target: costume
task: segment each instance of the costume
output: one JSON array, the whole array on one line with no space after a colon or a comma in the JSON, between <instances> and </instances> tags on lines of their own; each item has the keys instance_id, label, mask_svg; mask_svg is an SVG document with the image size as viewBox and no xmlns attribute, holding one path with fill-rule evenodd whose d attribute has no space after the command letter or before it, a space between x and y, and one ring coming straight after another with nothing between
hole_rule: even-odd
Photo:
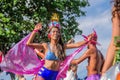
<instances>
[{"instance_id":1,"label":"costume","mask_svg":"<svg viewBox=\"0 0 120 80\"><path fill-rule=\"evenodd\" d=\"M88 76L86 80L100 80L100 74L94 74L89 76Z\"/></svg>"},{"instance_id":2,"label":"costume","mask_svg":"<svg viewBox=\"0 0 120 80\"><path fill-rule=\"evenodd\" d=\"M19 42L12 48L9 50L7 54L6 54L4 59L0 65L1 69L5 71L10 72L17 74L31 74L35 75L38 74L39 70L43 67L45 61L43 60L39 60L36 53L33 48L30 47L26 45L26 43L28 39L30 36L30 34L28 35ZM56 80L61 80L59 79L64 78L66 77L66 73L69 67L71 61L74 57L76 55L86 46L84 45L82 46L77 49L72 53L68 56L67 56L65 60L60 63L59 73L58 74Z\"/></svg>"},{"instance_id":3,"label":"costume","mask_svg":"<svg viewBox=\"0 0 120 80\"><path fill-rule=\"evenodd\" d=\"M2 55L0 55L0 64L2 61Z\"/></svg>"},{"instance_id":4,"label":"costume","mask_svg":"<svg viewBox=\"0 0 120 80\"><path fill-rule=\"evenodd\" d=\"M0 64L2 61L2 54L0 57ZM1 69L0 67L0 71L1 73Z\"/></svg>"},{"instance_id":5,"label":"costume","mask_svg":"<svg viewBox=\"0 0 120 80\"><path fill-rule=\"evenodd\" d=\"M59 71L50 70L43 66L40 70L39 69L38 75L41 76L46 80L56 80L56 79L58 72ZM48 46L48 52L46 54L45 59L48 60L59 60L55 55L52 51L51 53L51 49L49 43Z\"/></svg>"},{"instance_id":6,"label":"costume","mask_svg":"<svg viewBox=\"0 0 120 80\"><path fill-rule=\"evenodd\" d=\"M55 76L53 77L57 79L55 80L61 80L59 79L64 78L66 77L66 73L69 67L70 63L76 54L77 55L86 45L86 44L80 47L72 53L70 54L72 55L67 56L65 60L63 61L61 61L60 65L59 70L54 72L53 70L48 70L47 68L43 67L43 66L45 62L45 60L39 60L36 53L33 48L26 45L27 42L31 34L31 33L28 35L19 42L12 48L10 49L6 55L4 60L3 61L0 65L2 70L9 72L13 72L12 73L24 75L25 74L31 74L43 76L43 78L47 79L49 79L44 77L44 71L45 72L50 72L50 76L51 74ZM46 59L51 60L49 59L54 60L58 60L54 54L50 51L48 51L48 53L46 57ZM50 29L52 26L60 28L60 25L59 24L56 19L56 17L54 18L52 18L57 21L55 21L51 21L51 23L49 25ZM53 57L50 57L51 56ZM46 74L48 73L45 73Z\"/></svg>"},{"instance_id":7,"label":"costume","mask_svg":"<svg viewBox=\"0 0 120 80\"><path fill-rule=\"evenodd\" d=\"M0 56L0 65L1 63L2 62L4 58L3 54L1 55ZM2 71L0 66L0 73Z\"/></svg>"},{"instance_id":8,"label":"costume","mask_svg":"<svg viewBox=\"0 0 120 80\"><path fill-rule=\"evenodd\" d=\"M13 47L8 51L4 58L4 59L0 65L1 69L7 72L11 72L17 74L23 75L24 74L37 74L39 70L43 65L44 64L44 60L39 60L36 53L33 48L30 47L26 45L26 43L29 38L31 33L29 34L19 42Z\"/></svg>"},{"instance_id":9,"label":"costume","mask_svg":"<svg viewBox=\"0 0 120 80\"><path fill-rule=\"evenodd\" d=\"M12 73L24 75L25 74L30 74L37 75L39 71L43 66L45 62L44 60L39 60L35 51L32 47L27 46L26 43L28 40L31 34L31 33L29 34L19 42L10 49L7 54L6 54L4 59L0 65L1 69L7 72L12 72ZM56 80L60 80L62 77L62 79L66 77L66 74L69 67L70 63L75 56L86 46L86 44L82 46L75 50L75 51L65 58L65 60L60 63L60 66L58 74L56 78Z\"/></svg>"},{"instance_id":10,"label":"costume","mask_svg":"<svg viewBox=\"0 0 120 80\"><path fill-rule=\"evenodd\" d=\"M41 76L46 80L56 80L56 79L58 72L59 71L56 71L50 70L44 67L43 67L39 70L38 75Z\"/></svg>"},{"instance_id":11,"label":"costume","mask_svg":"<svg viewBox=\"0 0 120 80\"><path fill-rule=\"evenodd\" d=\"M48 52L46 54L45 59L48 60L59 60L58 57L57 58L53 52L51 52L51 48L49 44L48 45Z\"/></svg>"}]
</instances>

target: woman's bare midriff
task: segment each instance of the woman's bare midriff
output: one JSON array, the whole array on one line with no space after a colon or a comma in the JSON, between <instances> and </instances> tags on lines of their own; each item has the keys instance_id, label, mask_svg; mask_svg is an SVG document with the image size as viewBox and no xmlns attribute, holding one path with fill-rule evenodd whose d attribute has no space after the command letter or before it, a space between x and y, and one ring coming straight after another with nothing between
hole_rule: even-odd
<instances>
[{"instance_id":1,"label":"woman's bare midriff","mask_svg":"<svg viewBox=\"0 0 120 80\"><path fill-rule=\"evenodd\" d=\"M44 66L45 67L50 70L57 71L59 70L59 65L60 65L59 61L47 60L46 59Z\"/></svg>"}]
</instances>

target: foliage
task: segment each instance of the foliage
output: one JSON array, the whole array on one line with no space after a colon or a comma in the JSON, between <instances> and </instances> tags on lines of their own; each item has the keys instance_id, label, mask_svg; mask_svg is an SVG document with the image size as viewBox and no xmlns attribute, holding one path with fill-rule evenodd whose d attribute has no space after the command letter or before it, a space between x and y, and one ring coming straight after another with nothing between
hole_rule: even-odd
<instances>
[{"instance_id":1,"label":"foliage","mask_svg":"<svg viewBox=\"0 0 120 80\"><path fill-rule=\"evenodd\" d=\"M116 47L115 56L115 63L119 63L120 61L120 36L116 36L114 39L115 47Z\"/></svg>"},{"instance_id":2,"label":"foliage","mask_svg":"<svg viewBox=\"0 0 120 80\"><path fill-rule=\"evenodd\" d=\"M43 28L42 34L40 38L44 41L48 41L46 34L47 28L48 27L46 27L50 20L51 14L54 12L58 13L60 17L60 22L62 26L62 32L63 40L66 41L75 36L75 34L81 34L82 32L82 31L78 29L78 23L76 22L76 18L81 16L85 15L85 12L80 9L89 5L89 4L87 0L0 0L0 50L4 51L2 52L7 52L13 45L19 41L25 36L33 30L35 24L39 22L42 22L44 27Z\"/></svg>"}]
</instances>

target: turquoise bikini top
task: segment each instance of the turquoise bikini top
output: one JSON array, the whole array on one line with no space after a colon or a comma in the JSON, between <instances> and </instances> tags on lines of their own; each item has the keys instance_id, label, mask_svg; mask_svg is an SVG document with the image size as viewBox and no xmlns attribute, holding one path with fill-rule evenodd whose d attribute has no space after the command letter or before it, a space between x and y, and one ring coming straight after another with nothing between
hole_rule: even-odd
<instances>
[{"instance_id":1,"label":"turquoise bikini top","mask_svg":"<svg viewBox=\"0 0 120 80\"><path fill-rule=\"evenodd\" d=\"M48 45L48 53L47 51L45 59L50 60L58 60L58 56L57 58L53 52L51 52L50 45Z\"/></svg>"}]
</instances>

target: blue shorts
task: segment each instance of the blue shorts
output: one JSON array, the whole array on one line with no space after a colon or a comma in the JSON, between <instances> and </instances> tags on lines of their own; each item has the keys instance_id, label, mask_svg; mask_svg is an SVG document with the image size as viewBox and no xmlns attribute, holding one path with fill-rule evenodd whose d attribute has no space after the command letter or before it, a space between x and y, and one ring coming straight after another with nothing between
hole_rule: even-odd
<instances>
[{"instance_id":1,"label":"blue shorts","mask_svg":"<svg viewBox=\"0 0 120 80\"><path fill-rule=\"evenodd\" d=\"M46 80L56 80L56 79L58 72L59 71L48 70L47 68L43 67L39 70L38 75L40 76Z\"/></svg>"}]
</instances>

